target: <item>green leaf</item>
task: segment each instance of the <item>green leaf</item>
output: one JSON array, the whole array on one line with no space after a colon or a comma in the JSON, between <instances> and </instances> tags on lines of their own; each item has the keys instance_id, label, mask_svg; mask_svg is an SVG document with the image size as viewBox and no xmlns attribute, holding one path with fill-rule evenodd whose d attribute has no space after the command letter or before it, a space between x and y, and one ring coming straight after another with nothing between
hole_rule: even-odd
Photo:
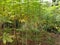
<instances>
[{"instance_id":1,"label":"green leaf","mask_svg":"<svg viewBox=\"0 0 60 45\"><path fill-rule=\"evenodd\" d=\"M4 37L3 39L3 43L6 44L7 41Z\"/></svg>"},{"instance_id":2,"label":"green leaf","mask_svg":"<svg viewBox=\"0 0 60 45\"><path fill-rule=\"evenodd\" d=\"M10 38L7 38L7 41L12 43L14 41Z\"/></svg>"}]
</instances>

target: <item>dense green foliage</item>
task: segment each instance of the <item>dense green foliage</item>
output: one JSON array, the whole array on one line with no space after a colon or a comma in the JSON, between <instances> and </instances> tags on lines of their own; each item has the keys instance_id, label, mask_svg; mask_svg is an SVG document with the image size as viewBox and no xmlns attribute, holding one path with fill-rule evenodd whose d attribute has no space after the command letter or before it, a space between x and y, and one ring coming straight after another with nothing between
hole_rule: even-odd
<instances>
[{"instance_id":1,"label":"dense green foliage","mask_svg":"<svg viewBox=\"0 0 60 45\"><path fill-rule=\"evenodd\" d=\"M53 5L55 6L50 6L47 4L42 4L39 2L32 2L34 1L30 2L28 1L24 3L23 3L19 0L11 0L13 1L9 0L1 0L0 3L0 32L1 36L0 37L2 41L3 39L3 43L6 44L8 42L12 42L10 43L14 42L18 43L16 42L19 41L21 43L23 39L23 44L25 44L28 40L28 42L31 41L38 42L40 44L42 41L43 43L45 39L48 44L49 42L49 45L53 45L54 41L54 38L51 38L50 34L49 33L48 31L47 33L47 29L51 28L52 27L53 27L58 30L53 33L59 33L60 31L60 24L59 26L60 22L60 10L59 6L60 8L60 4L57 6ZM46 39L44 37L45 35ZM53 30L54 32L54 29Z\"/></svg>"}]
</instances>

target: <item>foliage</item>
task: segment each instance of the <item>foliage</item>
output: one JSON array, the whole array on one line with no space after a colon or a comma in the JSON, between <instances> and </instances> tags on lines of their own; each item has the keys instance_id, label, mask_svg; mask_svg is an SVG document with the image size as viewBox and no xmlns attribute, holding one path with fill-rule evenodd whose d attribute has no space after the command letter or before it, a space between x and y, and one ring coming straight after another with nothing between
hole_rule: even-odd
<instances>
[{"instance_id":1,"label":"foliage","mask_svg":"<svg viewBox=\"0 0 60 45\"><path fill-rule=\"evenodd\" d=\"M21 43L24 38L24 42L23 43L27 42L26 41L26 40L35 41L39 42L39 43L44 41L44 37L46 34L46 39L45 39L49 44L49 45L53 45L53 42L52 41L55 39L51 40L52 39L47 31L46 31L49 26L50 29L50 26L53 27L55 27L59 33L60 31L60 27L59 22L60 24L60 17L59 19L60 15L60 7L59 9L60 5L57 6L53 5L55 6L50 6L47 4L42 4L39 2L33 2L35 1L31 2L28 1L23 3L22 4L21 0L13 0L15 1L11 0L0 0L0 23L3 25L0 25L0 26L4 25L3 26L1 30L3 31L1 31L3 35L1 37L3 41L3 43L7 44L5 43L8 42L15 42L12 40L14 40L18 41L16 40L20 41L19 38L20 40L21 38ZM51 44L50 43L51 41Z\"/></svg>"}]
</instances>

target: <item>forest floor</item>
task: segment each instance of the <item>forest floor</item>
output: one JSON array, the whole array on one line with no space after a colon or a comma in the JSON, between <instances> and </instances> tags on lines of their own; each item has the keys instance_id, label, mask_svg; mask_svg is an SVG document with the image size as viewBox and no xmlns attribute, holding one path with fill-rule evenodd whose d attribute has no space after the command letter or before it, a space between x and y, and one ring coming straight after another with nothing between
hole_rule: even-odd
<instances>
[{"instance_id":1,"label":"forest floor","mask_svg":"<svg viewBox=\"0 0 60 45\"><path fill-rule=\"evenodd\" d=\"M60 34L57 34L51 33L51 35L55 40L55 45L60 45Z\"/></svg>"}]
</instances>

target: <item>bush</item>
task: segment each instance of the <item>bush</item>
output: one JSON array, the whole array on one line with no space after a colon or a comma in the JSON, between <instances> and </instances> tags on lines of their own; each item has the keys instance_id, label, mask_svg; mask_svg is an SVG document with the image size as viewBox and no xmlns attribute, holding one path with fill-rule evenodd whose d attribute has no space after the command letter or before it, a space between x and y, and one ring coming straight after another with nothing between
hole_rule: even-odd
<instances>
[{"instance_id":1,"label":"bush","mask_svg":"<svg viewBox=\"0 0 60 45\"><path fill-rule=\"evenodd\" d=\"M59 24L60 21L59 18L58 19L60 12L59 14L60 8L59 10L60 5L56 6L53 6L49 7L46 5L44 5L39 2L40 3L36 2L30 2L22 3L18 1L13 2L15 1L9 1L5 0L7 1L1 1L0 6L0 25L1 23L0 28L2 28L1 31L2 35L1 33L1 39L2 39L4 44L6 44L8 42L12 42L16 43L16 45L17 45L17 43L17 42L22 43L22 39L23 40L23 44L27 43L25 42L30 43L28 45L32 42L34 43L38 42L39 44L44 42L45 44L45 40L49 45L53 45L54 41L54 38L51 38L48 32L47 31L46 33L47 27L49 32L49 28L51 30L50 26L51 27L53 27L58 30L57 31L58 33L60 29L58 28L60 27ZM55 31L53 28L53 33ZM46 40L45 38L46 36ZM31 45L33 45L32 43Z\"/></svg>"}]
</instances>

